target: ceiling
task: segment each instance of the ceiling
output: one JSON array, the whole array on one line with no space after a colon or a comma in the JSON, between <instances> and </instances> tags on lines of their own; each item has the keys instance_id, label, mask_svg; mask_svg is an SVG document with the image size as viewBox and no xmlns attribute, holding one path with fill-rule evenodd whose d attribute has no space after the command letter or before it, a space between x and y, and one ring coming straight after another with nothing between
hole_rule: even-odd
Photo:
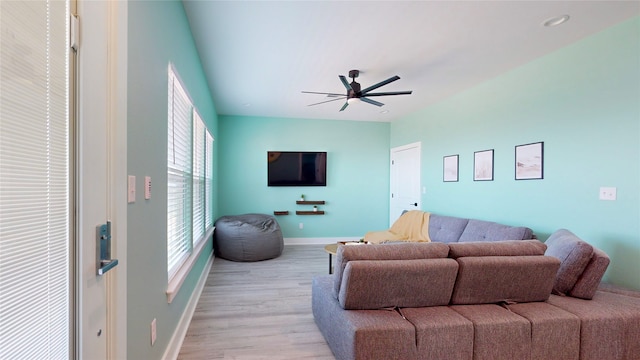
<instances>
[{"instance_id":1,"label":"ceiling","mask_svg":"<svg viewBox=\"0 0 640 360\"><path fill-rule=\"evenodd\" d=\"M430 105L620 22L640 14L640 1L515 1L220 1L182 0L186 12L217 111L220 115L241 115L285 118L378 121L392 121ZM376 97L385 106L379 107L365 103L353 104L340 113L343 99L313 106L307 105L333 99L322 95L301 93L307 91L347 93L337 75L347 75L350 69L361 70L357 81L365 88L397 74L401 79L376 90L381 91L413 90L413 95ZM570 21L555 27L542 26L545 20L564 14L570 15Z\"/></svg>"}]
</instances>

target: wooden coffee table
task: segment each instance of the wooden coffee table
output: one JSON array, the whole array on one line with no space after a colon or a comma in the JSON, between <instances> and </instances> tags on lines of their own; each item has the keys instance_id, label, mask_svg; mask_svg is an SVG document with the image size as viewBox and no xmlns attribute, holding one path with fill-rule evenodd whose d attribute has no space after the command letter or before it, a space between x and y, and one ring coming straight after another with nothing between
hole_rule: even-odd
<instances>
[{"instance_id":1,"label":"wooden coffee table","mask_svg":"<svg viewBox=\"0 0 640 360\"><path fill-rule=\"evenodd\" d=\"M336 243L325 245L324 249L329 255L329 274L332 274L333 272L332 257L336 255L338 247L344 245L348 243L354 243L361 244L360 242L356 241L344 241Z\"/></svg>"}]
</instances>

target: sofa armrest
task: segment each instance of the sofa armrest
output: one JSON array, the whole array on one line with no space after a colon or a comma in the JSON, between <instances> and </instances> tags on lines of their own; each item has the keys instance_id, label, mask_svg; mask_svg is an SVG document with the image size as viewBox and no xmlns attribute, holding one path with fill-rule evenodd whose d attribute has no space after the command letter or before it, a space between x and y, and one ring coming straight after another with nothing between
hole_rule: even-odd
<instances>
[{"instance_id":1,"label":"sofa armrest","mask_svg":"<svg viewBox=\"0 0 640 360\"><path fill-rule=\"evenodd\" d=\"M419 259L415 260L364 260L348 262L345 268L338 298L341 306L346 310L361 309L378 309L392 307L417 307L447 305L449 303L458 268L457 262L452 259Z\"/></svg>"}]
</instances>

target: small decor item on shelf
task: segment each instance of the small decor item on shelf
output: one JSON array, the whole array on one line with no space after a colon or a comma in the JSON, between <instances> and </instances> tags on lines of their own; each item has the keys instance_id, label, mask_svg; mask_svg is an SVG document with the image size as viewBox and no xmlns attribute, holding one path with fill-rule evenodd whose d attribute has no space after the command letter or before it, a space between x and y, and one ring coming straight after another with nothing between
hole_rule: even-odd
<instances>
[{"instance_id":1,"label":"small decor item on shelf","mask_svg":"<svg viewBox=\"0 0 640 360\"><path fill-rule=\"evenodd\" d=\"M314 205L313 207L313 211L316 212L318 211L318 207Z\"/></svg>"},{"instance_id":2,"label":"small decor item on shelf","mask_svg":"<svg viewBox=\"0 0 640 360\"><path fill-rule=\"evenodd\" d=\"M305 194L301 194L300 199L300 201L304 201L305 200L304 195Z\"/></svg>"}]
</instances>

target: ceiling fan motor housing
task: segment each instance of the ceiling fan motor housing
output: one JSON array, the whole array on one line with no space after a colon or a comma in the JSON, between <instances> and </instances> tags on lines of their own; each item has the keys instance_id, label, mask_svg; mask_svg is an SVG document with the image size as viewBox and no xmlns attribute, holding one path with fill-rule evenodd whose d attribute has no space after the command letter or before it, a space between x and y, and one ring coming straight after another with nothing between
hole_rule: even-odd
<instances>
[{"instance_id":1,"label":"ceiling fan motor housing","mask_svg":"<svg viewBox=\"0 0 640 360\"><path fill-rule=\"evenodd\" d=\"M349 92L348 97L358 97L360 96L361 88L360 84L354 81L350 83L351 87L353 90L353 92Z\"/></svg>"}]
</instances>

